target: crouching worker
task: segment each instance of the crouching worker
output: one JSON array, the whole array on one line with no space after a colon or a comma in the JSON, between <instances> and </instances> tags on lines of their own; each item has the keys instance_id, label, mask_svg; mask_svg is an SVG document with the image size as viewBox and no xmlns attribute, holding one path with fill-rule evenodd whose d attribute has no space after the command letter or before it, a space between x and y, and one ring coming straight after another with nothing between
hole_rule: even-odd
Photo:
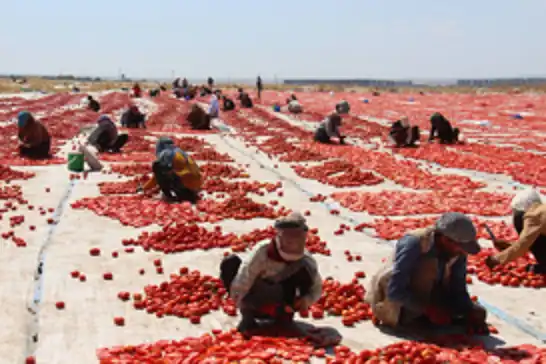
<instances>
[{"instance_id":1,"label":"crouching worker","mask_svg":"<svg viewBox=\"0 0 546 364\"><path fill-rule=\"evenodd\" d=\"M198 104L193 104L190 112L187 117L187 120L193 130L211 130L210 122L211 124L211 119L210 115L205 112Z\"/></svg>"},{"instance_id":2,"label":"crouching worker","mask_svg":"<svg viewBox=\"0 0 546 364\"><path fill-rule=\"evenodd\" d=\"M293 98L294 99L290 100L287 107L289 112L294 114L298 114L302 112L303 110L302 106L297 99Z\"/></svg>"},{"instance_id":3,"label":"crouching worker","mask_svg":"<svg viewBox=\"0 0 546 364\"><path fill-rule=\"evenodd\" d=\"M408 233L397 242L393 256L373 277L366 297L376 318L385 325L395 327L424 324L441 325L463 325L470 331L478 333L487 333L486 312L483 307L473 302L468 293L466 280L467 254L477 254L480 250L476 237L477 231L470 218L460 213L446 213L439 218L434 226Z\"/></svg>"},{"instance_id":4,"label":"crouching worker","mask_svg":"<svg viewBox=\"0 0 546 364\"><path fill-rule=\"evenodd\" d=\"M246 108L252 108L253 106L253 102L251 98L247 92L246 92L241 88L239 88L238 91L239 93L238 98L240 101L241 107Z\"/></svg>"},{"instance_id":5,"label":"crouching worker","mask_svg":"<svg viewBox=\"0 0 546 364\"><path fill-rule=\"evenodd\" d=\"M118 135L118 131L116 126L112 120L106 115L102 115L98 120L98 125L88 138L88 143L96 148L99 152L120 153L121 149L128 141L128 134L122 134Z\"/></svg>"},{"instance_id":6,"label":"crouching worker","mask_svg":"<svg viewBox=\"0 0 546 364\"><path fill-rule=\"evenodd\" d=\"M314 140L317 142L327 144L332 144L332 137L338 138L340 144L345 144L344 139L346 138L341 135L339 129L342 123L342 119L339 113L335 112L330 115L323 121L321 123L317 129L314 136Z\"/></svg>"},{"instance_id":7,"label":"crouching worker","mask_svg":"<svg viewBox=\"0 0 546 364\"><path fill-rule=\"evenodd\" d=\"M429 138L429 142L431 142L436 138L438 138L441 144L453 144L458 142L459 134L460 132L458 128L453 128L450 122L440 113L437 112L432 115L430 120L431 124L431 128Z\"/></svg>"},{"instance_id":8,"label":"crouching worker","mask_svg":"<svg viewBox=\"0 0 546 364\"><path fill-rule=\"evenodd\" d=\"M88 98L88 108L93 111L95 112L99 112L100 110L100 105L98 101L93 98L93 96L89 95Z\"/></svg>"},{"instance_id":9,"label":"crouching worker","mask_svg":"<svg viewBox=\"0 0 546 364\"><path fill-rule=\"evenodd\" d=\"M233 100L224 95L223 97L222 95L223 105L223 111L230 111L235 109L235 104Z\"/></svg>"},{"instance_id":10,"label":"crouching worker","mask_svg":"<svg viewBox=\"0 0 546 364\"><path fill-rule=\"evenodd\" d=\"M315 259L305 252L305 246L308 228L304 217L297 212L275 221L276 236L269 242L256 246L250 256L244 262L236 255L227 256L222 262L220 268L220 276L231 297L235 302L243 317L237 329L243 333L259 327L257 320L271 320L275 323L286 324L292 324L295 311L306 310L321 297L322 289L322 282Z\"/></svg>"},{"instance_id":11,"label":"crouching worker","mask_svg":"<svg viewBox=\"0 0 546 364\"><path fill-rule=\"evenodd\" d=\"M122 115L120 123L121 123L122 127L131 128L146 128L145 123L145 115L142 113L140 111L136 105L131 105Z\"/></svg>"},{"instance_id":12,"label":"crouching worker","mask_svg":"<svg viewBox=\"0 0 546 364\"><path fill-rule=\"evenodd\" d=\"M498 265L506 264L530 252L534 255L538 264L531 264L526 267L526 271L538 274L546 274L546 205L542 203L539 193L534 189L527 189L518 193L513 199L511 205L513 212L513 222L515 229L519 235L518 241L514 243L498 240L494 241L494 245L501 252L493 256L487 258L486 264L492 269Z\"/></svg>"},{"instance_id":13,"label":"crouching worker","mask_svg":"<svg viewBox=\"0 0 546 364\"><path fill-rule=\"evenodd\" d=\"M198 198L198 193L202 186L202 177L198 166L192 158L179 148L174 145L173 141L169 138L161 137L156 146L156 161L152 164L153 176L144 186L137 189L137 193L144 192L148 194L154 193L158 186L167 201L174 202L188 201L193 204L197 202Z\"/></svg>"},{"instance_id":14,"label":"crouching worker","mask_svg":"<svg viewBox=\"0 0 546 364\"><path fill-rule=\"evenodd\" d=\"M51 137L45 126L34 118L28 111L23 111L18 114L17 126L18 124L19 151L21 156L33 159L43 159L51 157L50 156Z\"/></svg>"},{"instance_id":15,"label":"crouching worker","mask_svg":"<svg viewBox=\"0 0 546 364\"><path fill-rule=\"evenodd\" d=\"M404 117L399 120L393 123L389 134L390 140L394 143L396 147L414 147L416 142L420 139L420 131L418 126L410 126L409 122L407 117Z\"/></svg>"}]
</instances>

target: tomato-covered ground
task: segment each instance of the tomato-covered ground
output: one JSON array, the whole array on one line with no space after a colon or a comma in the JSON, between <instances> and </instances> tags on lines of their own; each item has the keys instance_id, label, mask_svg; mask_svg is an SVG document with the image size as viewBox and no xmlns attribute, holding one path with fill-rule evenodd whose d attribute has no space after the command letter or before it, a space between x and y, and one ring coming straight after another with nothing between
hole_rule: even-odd
<instances>
[{"instance_id":1,"label":"tomato-covered ground","mask_svg":"<svg viewBox=\"0 0 546 364\"><path fill-rule=\"evenodd\" d=\"M321 360L325 355L343 362L364 362L371 358L408 362L486 362L488 357L539 364L546 353L538 349L546 338L544 278L521 273L529 257L491 273L482 263L489 250L470 262L468 279L471 292L486 306L494 334L489 338L474 337L488 348L447 349L447 342L468 342L470 338L445 338L435 344L417 344L412 336L398 337L374 326L369 308L362 300L369 278L392 250L392 242L406 231L432 223L435 217L448 210L469 213L477 223L483 248L492 247L482 223L487 223L500 238L515 239L511 225L509 203L517 188L530 185L546 189L546 97L542 95L406 94L359 94L297 93L306 113L298 116L271 112L272 104L286 100L288 93L266 92L256 108L222 114L214 131L196 134L183 122L191 104L165 96L134 101L149 115L147 130L130 131L130 140L121 155L100 155L107 168L99 173L71 174L66 168L66 155L89 130L98 116L81 105L83 94L15 95L0 98L0 232L2 248L0 271L0 352L5 362L72 363L189 363L237 361L265 362ZM248 342L229 331L238 323L237 313L217 278L219 262L228 251L245 255L256 243L271 238L273 220L295 209L305 214L312 229L307 245L319 263L325 289L322 299L300 318L315 327L327 327L342 336L341 346L324 351L314 349L298 338L287 340L256 338ZM136 196L133 192L150 171L156 139L165 134L196 158L206 178L202 200L196 205L163 203L159 199ZM392 150L385 141L389 122L404 114L423 129L422 142L426 141L429 114L440 110L463 131L467 144L448 147L424 144L420 149ZM17 157L15 117L23 109L32 111L53 132L55 160L35 163ZM312 131L342 97L351 102L351 114L344 119L343 131L349 136L347 146L325 146L312 143ZM97 95L104 111L116 119L130 100L126 93L111 92Z\"/></svg>"}]
</instances>

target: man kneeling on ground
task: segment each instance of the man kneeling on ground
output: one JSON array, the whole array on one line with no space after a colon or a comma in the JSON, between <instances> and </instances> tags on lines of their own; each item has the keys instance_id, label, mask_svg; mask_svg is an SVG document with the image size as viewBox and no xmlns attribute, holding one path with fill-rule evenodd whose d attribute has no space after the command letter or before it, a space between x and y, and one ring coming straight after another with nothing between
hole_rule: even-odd
<instances>
[{"instance_id":1,"label":"man kneeling on ground","mask_svg":"<svg viewBox=\"0 0 546 364\"><path fill-rule=\"evenodd\" d=\"M18 114L17 126L18 124L19 151L21 156L33 159L44 159L50 157L51 137L47 129L42 123L35 119L31 112L23 111Z\"/></svg>"},{"instance_id":2,"label":"man kneeling on ground","mask_svg":"<svg viewBox=\"0 0 546 364\"><path fill-rule=\"evenodd\" d=\"M230 111L235 109L235 104L233 100L224 95L222 96L223 104L223 111Z\"/></svg>"},{"instance_id":3,"label":"man kneeling on ground","mask_svg":"<svg viewBox=\"0 0 546 364\"><path fill-rule=\"evenodd\" d=\"M415 147L415 142L419 141L420 135L419 126L410 126L409 122L407 117L404 117L399 120L393 123L389 134L390 140L394 143L396 147Z\"/></svg>"},{"instance_id":4,"label":"man kneeling on ground","mask_svg":"<svg viewBox=\"0 0 546 364\"><path fill-rule=\"evenodd\" d=\"M269 243L263 243L255 248L248 259L243 262L237 255L231 255L223 260L220 267L220 276L230 295L242 313L242 319L237 329L243 333L259 327L257 319L271 320L276 323L292 325L295 311L306 310L321 297L322 289L322 282L315 259L304 251L308 229L304 217L298 213L293 213L276 221L275 226L277 234Z\"/></svg>"},{"instance_id":5,"label":"man kneeling on ground","mask_svg":"<svg viewBox=\"0 0 546 364\"><path fill-rule=\"evenodd\" d=\"M467 254L476 254L481 250L476 240L476 229L469 217L460 213L446 213L439 218L434 226L408 233L397 242L393 256L373 277L366 297L376 318L385 325L396 327L422 323L422 324L445 325L455 324L463 325L471 331L487 333L486 310L470 298L467 288L466 278L467 266Z\"/></svg>"},{"instance_id":6,"label":"man kneeling on ground","mask_svg":"<svg viewBox=\"0 0 546 364\"><path fill-rule=\"evenodd\" d=\"M161 137L156 146L156 161L152 164L153 176L143 187L137 187L137 193L144 192L151 195L159 186L166 200L170 202L176 202L187 201L193 204L197 202L199 193L203 182L199 167L191 157L185 152L178 148L170 138Z\"/></svg>"},{"instance_id":7,"label":"man kneeling on ground","mask_svg":"<svg viewBox=\"0 0 546 364\"><path fill-rule=\"evenodd\" d=\"M118 135L118 131L116 126L110 118L106 115L102 115L97 122L98 125L88 138L88 143L96 148L100 152L119 153L128 140L128 134L122 134Z\"/></svg>"}]
</instances>

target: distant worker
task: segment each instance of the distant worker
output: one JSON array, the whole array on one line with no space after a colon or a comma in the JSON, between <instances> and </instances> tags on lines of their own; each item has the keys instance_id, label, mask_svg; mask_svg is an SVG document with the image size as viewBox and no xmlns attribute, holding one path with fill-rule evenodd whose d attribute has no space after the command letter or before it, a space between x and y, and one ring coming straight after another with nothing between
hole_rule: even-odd
<instances>
[{"instance_id":1,"label":"distant worker","mask_svg":"<svg viewBox=\"0 0 546 364\"><path fill-rule=\"evenodd\" d=\"M159 96L161 92L161 85L160 87L152 89L149 90L149 96L152 98Z\"/></svg>"},{"instance_id":2,"label":"distant worker","mask_svg":"<svg viewBox=\"0 0 546 364\"><path fill-rule=\"evenodd\" d=\"M511 203L513 222L514 227L520 237L517 242L511 243L501 240L497 240L493 242L495 247L501 252L487 258L486 264L492 269L498 265L505 265L528 253L532 253L536 261L536 264L529 264L526 268L527 272L538 274L546 274L546 206L541 200L540 194L535 189L529 188L518 193L513 199Z\"/></svg>"},{"instance_id":3,"label":"distant worker","mask_svg":"<svg viewBox=\"0 0 546 364\"><path fill-rule=\"evenodd\" d=\"M132 93L133 97L138 98L140 98L142 95L142 90L139 84L137 83L135 83L132 89Z\"/></svg>"},{"instance_id":4,"label":"distant worker","mask_svg":"<svg viewBox=\"0 0 546 364\"><path fill-rule=\"evenodd\" d=\"M181 82L180 78L176 78L172 83L172 88L173 90L177 89L181 87Z\"/></svg>"},{"instance_id":5,"label":"distant worker","mask_svg":"<svg viewBox=\"0 0 546 364\"><path fill-rule=\"evenodd\" d=\"M128 135L124 134L118 135L118 131L116 126L110 118L106 115L102 115L97 122L98 125L88 138L88 143L96 148L100 152L119 153L128 140Z\"/></svg>"},{"instance_id":6,"label":"distant worker","mask_svg":"<svg viewBox=\"0 0 546 364\"><path fill-rule=\"evenodd\" d=\"M203 181L199 167L191 157L185 152L176 146L170 138L161 137L156 146L156 161L152 164L153 176L144 186L137 188L137 193L143 192L149 194L154 193L158 188L162 191L164 198L171 202L178 202L187 201L194 204L198 199L198 194L202 186Z\"/></svg>"},{"instance_id":7,"label":"distant worker","mask_svg":"<svg viewBox=\"0 0 546 364\"><path fill-rule=\"evenodd\" d=\"M189 83L187 79L188 78L184 78L182 81L181 86L181 88L186 89L189 87Z\"/></svg>"},{"instance_id":8,"label":"distant worker","mask_svg":"<svg viewBox=\"0 0 546 364\"><path fill-rule=\"evenodd\" d=\"M258 95L258 99L261 100L261 94L263 89L263 85L262 81L261 76L258 76L256 82L257 93Z\"/></svg>"},{"instance_id":9,"label":"distant worker","mask_svg":"<svg viewBox=\"0 0 546 364\"><path fill-rule=\"evenodd\" d=\"M223 104L223 111L230 111L235 109L235 105L234 101L230 98L224 95L222 96Z\"/></svg>"},{"instance_id":10,"label":"distant worker","mask_svg":"<svg viewBox=\"0 0 546 364\"><path fill-rule=\"evenodd\" d=\"M414 147L416 142L419 141L420 135L419 127L410 125L407 117L404 117L399 120L393 123L389 133L389 137L396 147Z\"/></svg>"},{"instance_id":11,"label":"distant worker","mask_svg":"<svg viewBox=\"0 0 546 364\"><path fill-rule=\"evenodd\" d=\"M287 107L289 112L295 114L301 113L303 110L302 106L297 99L291 99L290 101L289 99L288 107Z\"/></svg>"},{"instance_id":12,"label":"distant worker","mask_svg":"<svg viewBox=\"0 0 546 364\"><path fill-rule=\"evenodd\" d=\"M190 112L187 117L187 120L193 130L211 130L210 122L211 124L211 119L210 115L205 112L198 104L193 104Z\"/></svg>"},{"instance_id":13,"label":"distant worker","mask_svg":"<svg viewBox=\"0 0 546 364\"><path fill-rule=\"evenodd\" d=\"M220 109L219 102L219 97L221 93L220 90L217 90L212 94L209 106L208 114L210 118L218 118L219 116Z\"/></svg>"},{"instance_id":14,"label":"distant worker","mask_svg":"<svg viewBox=\"0 0 546 364\"><path fill-rule=\"evenodd\" d=\"M100 105L98 101L93 98L93 96L89 95L87 99L88 100L87 104L89 109L95 112L99 112L100 110Z\"/></svg>"},{"instance_id":15,"label":"distant worker","mask_svg":"<svg viewBox=\"0 0 546 364\"><path fill-rule=\"evenodd\" d=\"M331 138L336 138L339 140L339 144L345 144L345 136L341 136L339 128L340 128L342 124L342 119L341 114L347 113L350 109L348 104L346 101L342 101L335 106L336 111L331 114L323 121L321 123L317 129L314 136L314 140L318 142L327 144L331 144L332 142Z\"/></svg>"},{"instance_id":16,"label":"distant worker","mask_svg":"<svg viewBox=\"0 0 546 364\"><path fill-rule=\"evenodd\" d=\"M238 91L239 93L238 98L240 101L241 107L246 108L251 108L253 107L253 103L252 100L247 92L246 92L241 88L239 88Z\"/></svg>"},{"instance_id":17,"label":"distant worker","mask_svg":"<svg viewBox=\"0 0 546 364\"><path fill-rule=\"evenodd\" d=\"M40 122L36 120L30 112L26 111L22 111L18 115L17 121L19 145L19 152L21 156L33 159L45 159L50 157L51 137L45 126Z\"/></svg>"},{"instance_id":18,"label":"distant worker","mask_svg":"<svg viewBox=\"0 0 546 364\"><path fill-rule=\"evenodd\" d=\"M436 138L438 138L441 144L453 144L458 142L459 134L460 132L458 128L453 128L450 122L441 114L441 113L437 112L432 115L430 120L431 124L431 128L429 138L429 142L431 142Z\"/></svg>"},{"instance_id":19,"label":"distant worker","mask_svg":"<svg viewBox=\"0 0 546 364\"><path fill-rule=\"evenodd\" d=\"M145 123L145 115L142 113L140 111L136 105L130 105L129 107L122 115L120 123L122 127L131 128L146 128Z\"/></svg>"},{"instance_id":20,"label":"distant worker","mask_svg":"<svg viewBox=\"0 0 546 364\"><path fill-rule=\"evenodd\" d=\"M208 77L207 82L209 88L212 89L213 89L214 85L214 79L212 77Z\"/></svg>"}]
</instances>

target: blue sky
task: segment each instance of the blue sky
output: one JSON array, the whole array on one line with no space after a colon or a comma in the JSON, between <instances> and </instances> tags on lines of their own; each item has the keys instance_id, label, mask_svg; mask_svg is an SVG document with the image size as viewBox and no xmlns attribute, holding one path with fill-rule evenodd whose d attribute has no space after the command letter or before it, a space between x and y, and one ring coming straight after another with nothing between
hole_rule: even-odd
<instances>
[{"instance_id":1,"label":"blue sky","mask_svg":"<svg viewBox=\"0 0 546 364\"><path fill-rule=\"evenodd\" d=\"M0 73L68 73L82 75L116 76L120 66L129 77L170 77L173 69L177 75L200 78L210 75L217 79L253 78L259 73L265 78L347 77L376 78L435 78L546 76L546 48L544 44L546 33L546 0L338 0L277 0L273 1L239 0L160 0L156 1L98 0L87 2L76 0L0 0L3 17L0 23Z\"/></svg>"}]
</instances>

